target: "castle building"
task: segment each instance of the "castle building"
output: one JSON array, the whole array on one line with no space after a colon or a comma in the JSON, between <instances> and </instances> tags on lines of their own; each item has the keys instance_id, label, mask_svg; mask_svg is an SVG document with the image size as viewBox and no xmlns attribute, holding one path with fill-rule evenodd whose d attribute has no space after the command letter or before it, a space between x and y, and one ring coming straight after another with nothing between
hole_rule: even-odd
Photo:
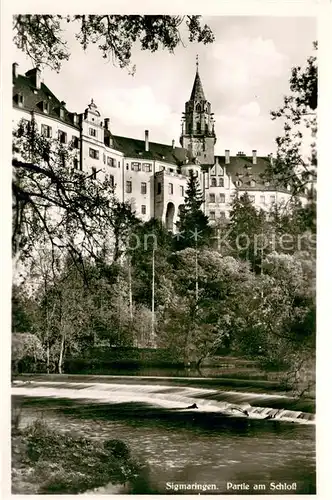
<instances>
[{"instance_id":1,"label":"castle building","mask_svg":"<svg viewBox=\"0 0 332 500\"><path fill-rule=\"evenodd\" d=\"M214 120L210 102L206 99L197 64L194 82L190 98L185 104L180 141L181 147L176 147L173 140L171 145L151 142L149 138L149 131L145 130L142 140L115 135L110 129L110 119L104 116L93 99L83 113L69 112L64 101L60 101L42 81L40 69L35 68L22 75L18 74L18 65L13 63L13 129L23 120L30 121L34 119L38 132L49 138L55 138L64 144L71 144L74 150L71 167L82 171L101 181L106 177L113 183L116 197L121 201L128 201L138 217L145 221L153 217L162 220L171 231L175 231L177 218L184 200L188 177L191 171L198 177L204 197L202 209L212 222L228 217L232 201L235 196L247 193L255 206L266 210L276 203L287 202L291 195L289 190L284 189L272 182L263 181L262 176L272 158L268 157L259 157L254 149L249 157L241 152L232 157L228 149L223 156L216 156L214 151L217 138L214 129Z\"/></svg>"}]
</instances>

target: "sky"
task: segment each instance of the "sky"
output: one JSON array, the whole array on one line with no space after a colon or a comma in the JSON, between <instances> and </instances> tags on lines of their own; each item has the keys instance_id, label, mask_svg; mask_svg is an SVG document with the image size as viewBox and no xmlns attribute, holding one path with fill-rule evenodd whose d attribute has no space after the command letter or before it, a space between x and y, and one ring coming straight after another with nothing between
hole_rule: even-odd
<instances>
[{"instance_id":1,"label":"sky","mask_svg":"<svg viewBox=\"0 0 332 500\"><path fill-rule=\"evenodd\" d=\"M60 74L45 67L42 77L45 83L59 99L65 101L70 111L83 112L92 97L105 118L109 116L111 130L114 134L144 139L144 130L148 128L151 141L171 144L173 138L179 146L181 116L186 102L190 96L196 69L196 53L199 58L199 70L205 94L215 114L215 127L217 138L215 153L221 155L229 148L232 154L242 151L248 154L255 148L260 156L276 152L275 139L281 131L282 122L270 120L270 112L282 104L284 95L289 93L289 79L292 66L304 66L307 58L312 52L312 42L317 39L316 22L314 17L212 16L201 18L214 30L215 42L206 46L196 43L189 43L183 31L184 46L179 46L172 55L165 49L153 54L134 47L131 62L136 65L135 75L131 76L126 69L115 67L111 61L106 61L96 47L92 46L85 52L75 40L70 25L66 24L65 36L70 48L71 56L68 62L64 62ZM19 73L23 74L33 66L21 51L14 49L13 59L19 63Z\"/></svg>"}]
</instances>

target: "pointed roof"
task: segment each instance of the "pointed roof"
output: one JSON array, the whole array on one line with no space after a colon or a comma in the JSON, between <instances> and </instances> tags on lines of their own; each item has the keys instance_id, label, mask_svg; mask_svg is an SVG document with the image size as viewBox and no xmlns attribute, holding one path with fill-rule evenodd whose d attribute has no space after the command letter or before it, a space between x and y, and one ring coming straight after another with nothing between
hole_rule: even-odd
<instances>
[{"instance_id":1,"label":"pointed roof","mask_svg":"<svg viewBox=\"0 0 332 500\"><path fill-rule=\"evenodd\" d=\"M197 55L196 62L196 73L194 83L191 94L190 99L192 101L202 100L206 100L205 97L204 93L203 88L199 74L198 67L198 57Z\"/></svg>"}]
</instances>

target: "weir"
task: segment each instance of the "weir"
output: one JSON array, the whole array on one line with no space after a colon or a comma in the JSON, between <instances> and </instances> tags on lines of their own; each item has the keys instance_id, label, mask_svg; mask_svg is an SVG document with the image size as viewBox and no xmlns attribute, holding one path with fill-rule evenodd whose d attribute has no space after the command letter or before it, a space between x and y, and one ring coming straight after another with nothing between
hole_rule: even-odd
<instances>
[{"instance_id":1,"label":"weir","mask_svg":"<svg viewBox=\"0 0 332 500\"><path fill-rule=\"evenodd\" d=\"M291 398L281 395L274 395L263 393L226 391L214 388L213 389L190 387L181 387L169 385L158 385L121 383L75 382L64 382L32 380L28 382L18 381L13 381L12 395L36 398L57 398L73 400L80 400L103 403L143 403L157 408L161 408L176 412L219 413L226 415L251 419L270 419L291 422L301 424L315 424L315 414L292 409ZM194 403L197 405L198 409L186 409Z\"/></svg>"}]
</instances>

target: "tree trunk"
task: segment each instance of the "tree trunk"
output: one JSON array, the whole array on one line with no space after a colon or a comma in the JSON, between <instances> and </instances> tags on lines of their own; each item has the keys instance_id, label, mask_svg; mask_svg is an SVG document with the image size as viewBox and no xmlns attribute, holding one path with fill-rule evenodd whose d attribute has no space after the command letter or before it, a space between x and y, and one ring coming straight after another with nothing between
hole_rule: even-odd
<instances>
[{"instance_id":1,"label":"tree trunk","mask_svg":"<svg viewBox=\"0 0 332 500\"><path fill-rule=\"evenodd\" d=\"M60 352L59 354L58 369L59 374L62 374L62 367L64 355L65 345L65 337L66 337L65 333L63 333L61 341Z\"/></svg>"}]
</instances>

